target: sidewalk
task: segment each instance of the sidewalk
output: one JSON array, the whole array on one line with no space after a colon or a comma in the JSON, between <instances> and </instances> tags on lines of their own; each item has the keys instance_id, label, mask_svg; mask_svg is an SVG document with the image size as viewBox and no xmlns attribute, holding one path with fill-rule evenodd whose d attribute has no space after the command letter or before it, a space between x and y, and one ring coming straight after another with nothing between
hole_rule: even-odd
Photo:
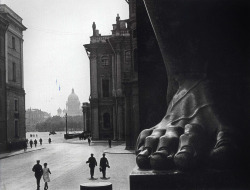
<instances>
[{"instance_id":1,"label":"sidewalk","mask_svg":"<svg viewBox=\"0 0 250 190\"><path fill-rule=\"evenodd\" d=\"M133 150L127 150L125 149L126 147L124 142L123 144L119 144L121 145L114 146L110 148L105 149L104 152L104 153L111 154L135 154L135 151Z\"/></svg>"},{"instance_id":2,"label":"sidewalk","mask_svg":"<svg viewBox=\"0 0 250 190\"><path fill-rule=\"evenodd\" d=\"M37 148L33 147L34 148L27 148L27 149L25 152L23 149L9 152L5 153L0 153L0 159L4 159L10 157L21 154L35 151L45 149L45 147L40 147L38 146Z\"/></svg>"}]
</instances>

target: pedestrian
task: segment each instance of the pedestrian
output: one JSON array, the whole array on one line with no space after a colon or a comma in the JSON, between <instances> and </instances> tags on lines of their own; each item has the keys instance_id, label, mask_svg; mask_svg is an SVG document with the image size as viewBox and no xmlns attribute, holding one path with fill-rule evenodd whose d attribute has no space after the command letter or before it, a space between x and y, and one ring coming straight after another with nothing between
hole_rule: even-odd
<instances>
[{"instance_id":1,"label":"pedestrian","mask_svg":"<svg viewBox=\"0 0 250 190\"><path fill-rule=\"evenodd\" d=\"M47 166L47 163L44 163L43 174L43 178L45 183L44 190L47 190L48 188L48 182L50 182L50 178L49 175L51 174L50 170Z\"/></svg>"},{"instance_id":2,"label":"pedestrian","mask_svg":"<svg viewBox=\"0 0 250 190\"><path fill-rule=\"evenodd\" d=\"M109 148L111 148L111 139L108 139Z\"/></svg>"},{"instance_id":3,"label":"pedestrian","mask_svg":"<svg viewBox=\"0 0 250 190\"><path fill-rule=\"evenodd\" d=\"M26 140L25 141L24 140L22 144L23 144L24 153L27 149L27 144Z\"/></svg>"},{"instance_id":4,"label":"pedestrian","mask_svg":"<svg viewBox=\"0 0 250 190\"><path fill-rule=\"evenodd\" d=\"M89 157L88 161L85 163L89 163L90 171L91 179L93 179L94 173L94 169L96 165L97 167L97 163L95 157L93 155L95 154L91 153L91 157Z\"/></svg>"},{"instance_id":5,"label":"pedestrian","mask_svg":"<svg viewBox=\"0 0 250 190\"><path fill-rule=\"evenodd\" d=\"M39 139L40 145L42 145L42 138Z\"/></svg>"},{"instance_id":6,"label":"pedestrian","mask_svg":"<svg viewBox=\"0 0 250 190\"><path fill-rule=\"evenodd\" d=\"M37 140L35 138L34 142L35 148L37 145Z\"/></svg>"},{"instance_id":7,"label":"pedestrian","mask_svg":"<svg viewBox=\"0 0 250 190\"><path fill-rule=\"evenodd\" d=\"M32 139L28 142L30 143L30 147L32 148L33 143Z\"/></svg>"},{"instance_id":8,"label":"pedestrian","mask_svg":"<svg viewBox=\"0 0 250 190\"><path fill-rule=\"evenodd\" d=\"M40 181L41 177L43 174L43 170L41 165L40 164L40 160L37 160L37 164L34 165L32 169L33 172L35 172L35 176L37 184L37 190L41 189L40 188Z\"/></svg>"},{"instance_id":9,"label":"pedestrian","mask_svg":"<svg viewBox=\"0 0 250 190\"><path fill-rule=\"evenodd\" d=\"M52 140L51 139L50 137L48 140L49 144L50 144Z\"/></svg>"},{"instance_id":10,"label":"pedestrian","mask_svg":"<svg viewBox=\"0 0 250 190\"><path fill-rule=\"evenodd\" d=\"M88 143L90 147L91 140L90 136L89 138L88 136Z\"/></svg>"},{"instance_id":11,"label":"pedestrian","mask_svg":"<svg viewBox=\"0 0 250 190\"><path fill-rule=\"evenodd\" d=\"M110 168L109 163L106 157L105 158L105 153L103 153L103 156L100 160L100 171L102 172L104 180L105 178L106 180L106 167Z\"/></svg>"}]
</instances>

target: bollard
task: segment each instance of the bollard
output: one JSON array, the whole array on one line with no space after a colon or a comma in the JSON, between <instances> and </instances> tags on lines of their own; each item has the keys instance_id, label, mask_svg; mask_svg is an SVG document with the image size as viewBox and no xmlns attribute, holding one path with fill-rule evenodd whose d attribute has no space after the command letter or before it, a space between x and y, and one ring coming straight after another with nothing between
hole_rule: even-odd
<instances>
[{"instance_id":1,"label":"bollard","mask_svg":"<svg viewBox=\"0 0 250 190\"><path fill-rule=\"evenodd\" d=\"M80 190L112 190L112 183L108 182L87 182L89 183L84 183L80 185Z\"/></svg>"}]
</instances>

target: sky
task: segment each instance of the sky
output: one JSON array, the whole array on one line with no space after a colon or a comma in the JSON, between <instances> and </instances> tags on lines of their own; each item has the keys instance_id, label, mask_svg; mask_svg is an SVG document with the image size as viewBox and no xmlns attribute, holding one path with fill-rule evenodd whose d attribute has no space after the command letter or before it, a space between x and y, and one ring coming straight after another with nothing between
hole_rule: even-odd
<instances>
[{"instance_id":1,"label":"sky","mask_svg":"<svg viewBox=\"0 0 250 190\"><path fill-rule=\"evenodd\" d=\"M24 45L23 43L24 52L24 89L26 93L25 100L25 105L26 109L33 108L40 109L49 113L53 116L57 114L57 110L59 107L62 109L66 108L66 102L73 88L75 92L78 96L81 103L89 101L90 89L90 80L89 59L83 46L89 43L92 32L92 23L96 22L96 27L102 35L111 35L112 24L115 24L117 14L119 14L121 20L129 18L128 3L124 0L0 0L0 3L5 4L9 7L23 19L23 23L28 29L23 33Z\"/></svg>"}]
</instances>

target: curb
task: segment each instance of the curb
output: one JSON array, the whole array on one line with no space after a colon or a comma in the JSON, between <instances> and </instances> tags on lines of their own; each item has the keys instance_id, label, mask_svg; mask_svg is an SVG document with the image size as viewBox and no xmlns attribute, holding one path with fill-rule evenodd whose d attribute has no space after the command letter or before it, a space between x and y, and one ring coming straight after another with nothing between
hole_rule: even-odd
<instances>
[{"instance_id":1,"label":"curb","mask_svg":"<svg viewBox=\"0 0 250 190\"><path fill-rule=\"evenodd\" d=\"M132 152L131 153L119 152L115 153L117 152L108 152L104 151L104 153L109 154L136 154Z\"/></svg>"},{"instance_id":2,"label":"curb","mask_svg":"<svg viewBox=\"0 0 250 190\"><path fill-rule=\"evenodd\" d=\"M42 148L33 150L32 150L24 152L16 153L17 154L8 155L1 157L0 155L0 160L3 159L11 157L22 154L36 151L45 149L45 147Z\"/></svg>"}]
</instances>

